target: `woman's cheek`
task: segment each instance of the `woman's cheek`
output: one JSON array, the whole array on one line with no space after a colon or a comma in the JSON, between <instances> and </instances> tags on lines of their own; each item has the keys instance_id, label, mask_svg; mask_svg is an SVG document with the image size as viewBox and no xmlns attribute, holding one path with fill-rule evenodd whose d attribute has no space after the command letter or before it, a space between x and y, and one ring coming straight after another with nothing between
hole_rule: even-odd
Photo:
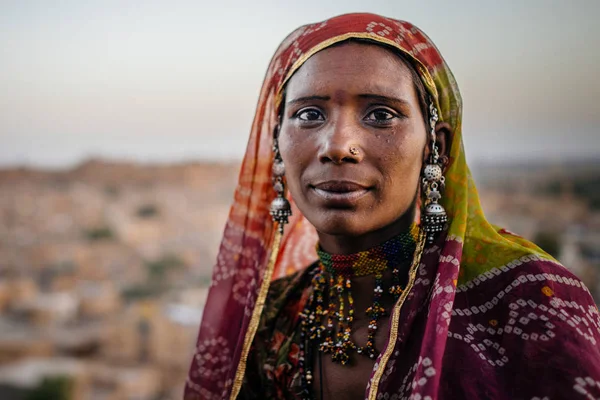
<instances>
[{"instance_id":1,"label":"woman's cheek","mask_svg":"<svg viewBox=\"0 0 600 400\"><path fill-rule=\"evenodd\" d=\"M292 138L289 133L282 131L279 136L278 141L278 145L281 156L283 160L284 164L288 164L290 160L294 159L294 146Z\"/></svg>"}]
</instances>

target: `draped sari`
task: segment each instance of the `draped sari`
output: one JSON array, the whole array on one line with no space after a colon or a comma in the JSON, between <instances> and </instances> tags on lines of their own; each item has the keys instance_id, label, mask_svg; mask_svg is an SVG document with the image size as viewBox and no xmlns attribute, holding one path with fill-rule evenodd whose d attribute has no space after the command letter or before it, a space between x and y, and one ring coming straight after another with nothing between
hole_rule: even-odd
<instances>
[{"instance_id":1,"label":"draped sari","mask_svg":"<svg viewBox=\"0 0 600 400\"><path fill-rule=\"evenodd\" d=\"M257 330L271 282L306 268L316 260L316 232L290 199L294 213L281 236L269 216L269 206L276 193L271 186L272 137L284 85L297 69L313 54L336 43L352 38L368 40L395 48L410 60L438 109L441 119L452 126L445 192L441 202L448 214L449 222L447 230L437 243L425 247L406 297L393 309L387 343L377 359L365 392L367 399L556 399L600 399L600 316L587 288L571 273L534 244L487 221L482 211L474 182L466 163L462 139L462 101L455 79L436 47L424 33L409 23L370 14L348 14L298 28L283 41L270 63L260 95L233 203L224 233L185 390L185 399L236 399L244 381L249 352Z\"/></svg>"}]
</instances>

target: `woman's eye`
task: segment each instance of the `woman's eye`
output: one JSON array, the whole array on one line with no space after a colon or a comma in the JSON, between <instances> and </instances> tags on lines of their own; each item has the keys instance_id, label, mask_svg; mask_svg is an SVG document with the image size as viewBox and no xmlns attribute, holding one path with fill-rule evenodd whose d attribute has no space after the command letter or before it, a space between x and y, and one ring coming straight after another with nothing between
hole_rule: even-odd
<instances>
[{"instance_id":1,"label":"woman's eye","mask_svg":"<svg viewBox=\"0 0 600 400\"><path fill-rule=\"evenodd\" d=\"M316 121L320 121L324 120L324 118L323 114L319 111L315 109L305 109L307 110L302 110L296 114L298 119L302 121L311 122Z\"/></svg>"},{"instance_id":2,"label":"woman's eye","mask_svg":"<svg viewBox=\"0 0 600 400\"><path fill-rule=\"evenodd\" d=\"M371 112L367 115L365 119L370 122L379 123L384 123L388 122L394 118L396 118L396 115L395 115L389 111L382 109L378 109Z\"/></svg>"}]
</instances>

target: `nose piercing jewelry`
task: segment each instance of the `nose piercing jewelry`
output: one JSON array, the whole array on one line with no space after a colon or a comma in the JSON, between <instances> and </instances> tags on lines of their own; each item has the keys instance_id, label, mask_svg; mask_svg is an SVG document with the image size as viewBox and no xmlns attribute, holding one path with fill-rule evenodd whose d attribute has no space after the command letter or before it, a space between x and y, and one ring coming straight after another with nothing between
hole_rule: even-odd
<instances>
[{"instance_id":1,"label":"nose piercing jewelry","mask_svg":"<svg viewBox=\"0 0 600 400\"><path fill-rule=\"evenodd\" d=\"M359 154L359 151L357 147L353 146L351 146L349 150L350 153L355 156Z\"/></svg>"}]
</instances>

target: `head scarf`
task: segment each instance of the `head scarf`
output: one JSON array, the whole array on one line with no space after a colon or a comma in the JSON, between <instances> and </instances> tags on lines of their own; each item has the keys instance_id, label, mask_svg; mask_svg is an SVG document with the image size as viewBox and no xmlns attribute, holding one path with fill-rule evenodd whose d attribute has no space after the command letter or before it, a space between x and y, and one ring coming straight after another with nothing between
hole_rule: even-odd
<instances>
[{"instance_id":1,"label":"head scarf","mask_svg":"<svg viewBox=\"0 0 600 400\"><path fill-rule=\"evenodd\" d=\"M235 194L216 264L185 392L188 399L224 399L236 396L245 368L245 359L256 328L269 282L308 266L317 258L315 251L317 236L314 229L292 202L293 214L283 236L279 236L269 214L269 206L275 195L271 181L273 131L277 123L277 110L285 83L306 60L317 52L339 42L352 38L365 39L393 47L405 55L412 63L439 112L440 120L448 122L452 128L445 190L441 203L448 213L449 225L445 240L424 251L420 274L408 299L414 303L420 299L423 305L402 311L402 318L412 318L417 311L427 308L427 321L422 333L419 362L410 372L409 382L425 379L423 386L414 387L434 397L440 386L440 373L428 375L441 366L447 340L456 294L495 276L503 268L510 270L523 263L544 261L555 264L554 260L535 245L488 222L483 214L474 182L466 163L462 139L462 102L455 79L436 47L424 33L410 23L371 14L348 14L298 28L283 41L271 61L261 92ZM390 388L389 372L383 372L370 381L369 394L386 393ZM393 369L394 355L382 353L377 362ZM408 333L392 325L400 341ZM427 286L427 295L417 293L421 286Z\"/></svg>"}]
</instances>

